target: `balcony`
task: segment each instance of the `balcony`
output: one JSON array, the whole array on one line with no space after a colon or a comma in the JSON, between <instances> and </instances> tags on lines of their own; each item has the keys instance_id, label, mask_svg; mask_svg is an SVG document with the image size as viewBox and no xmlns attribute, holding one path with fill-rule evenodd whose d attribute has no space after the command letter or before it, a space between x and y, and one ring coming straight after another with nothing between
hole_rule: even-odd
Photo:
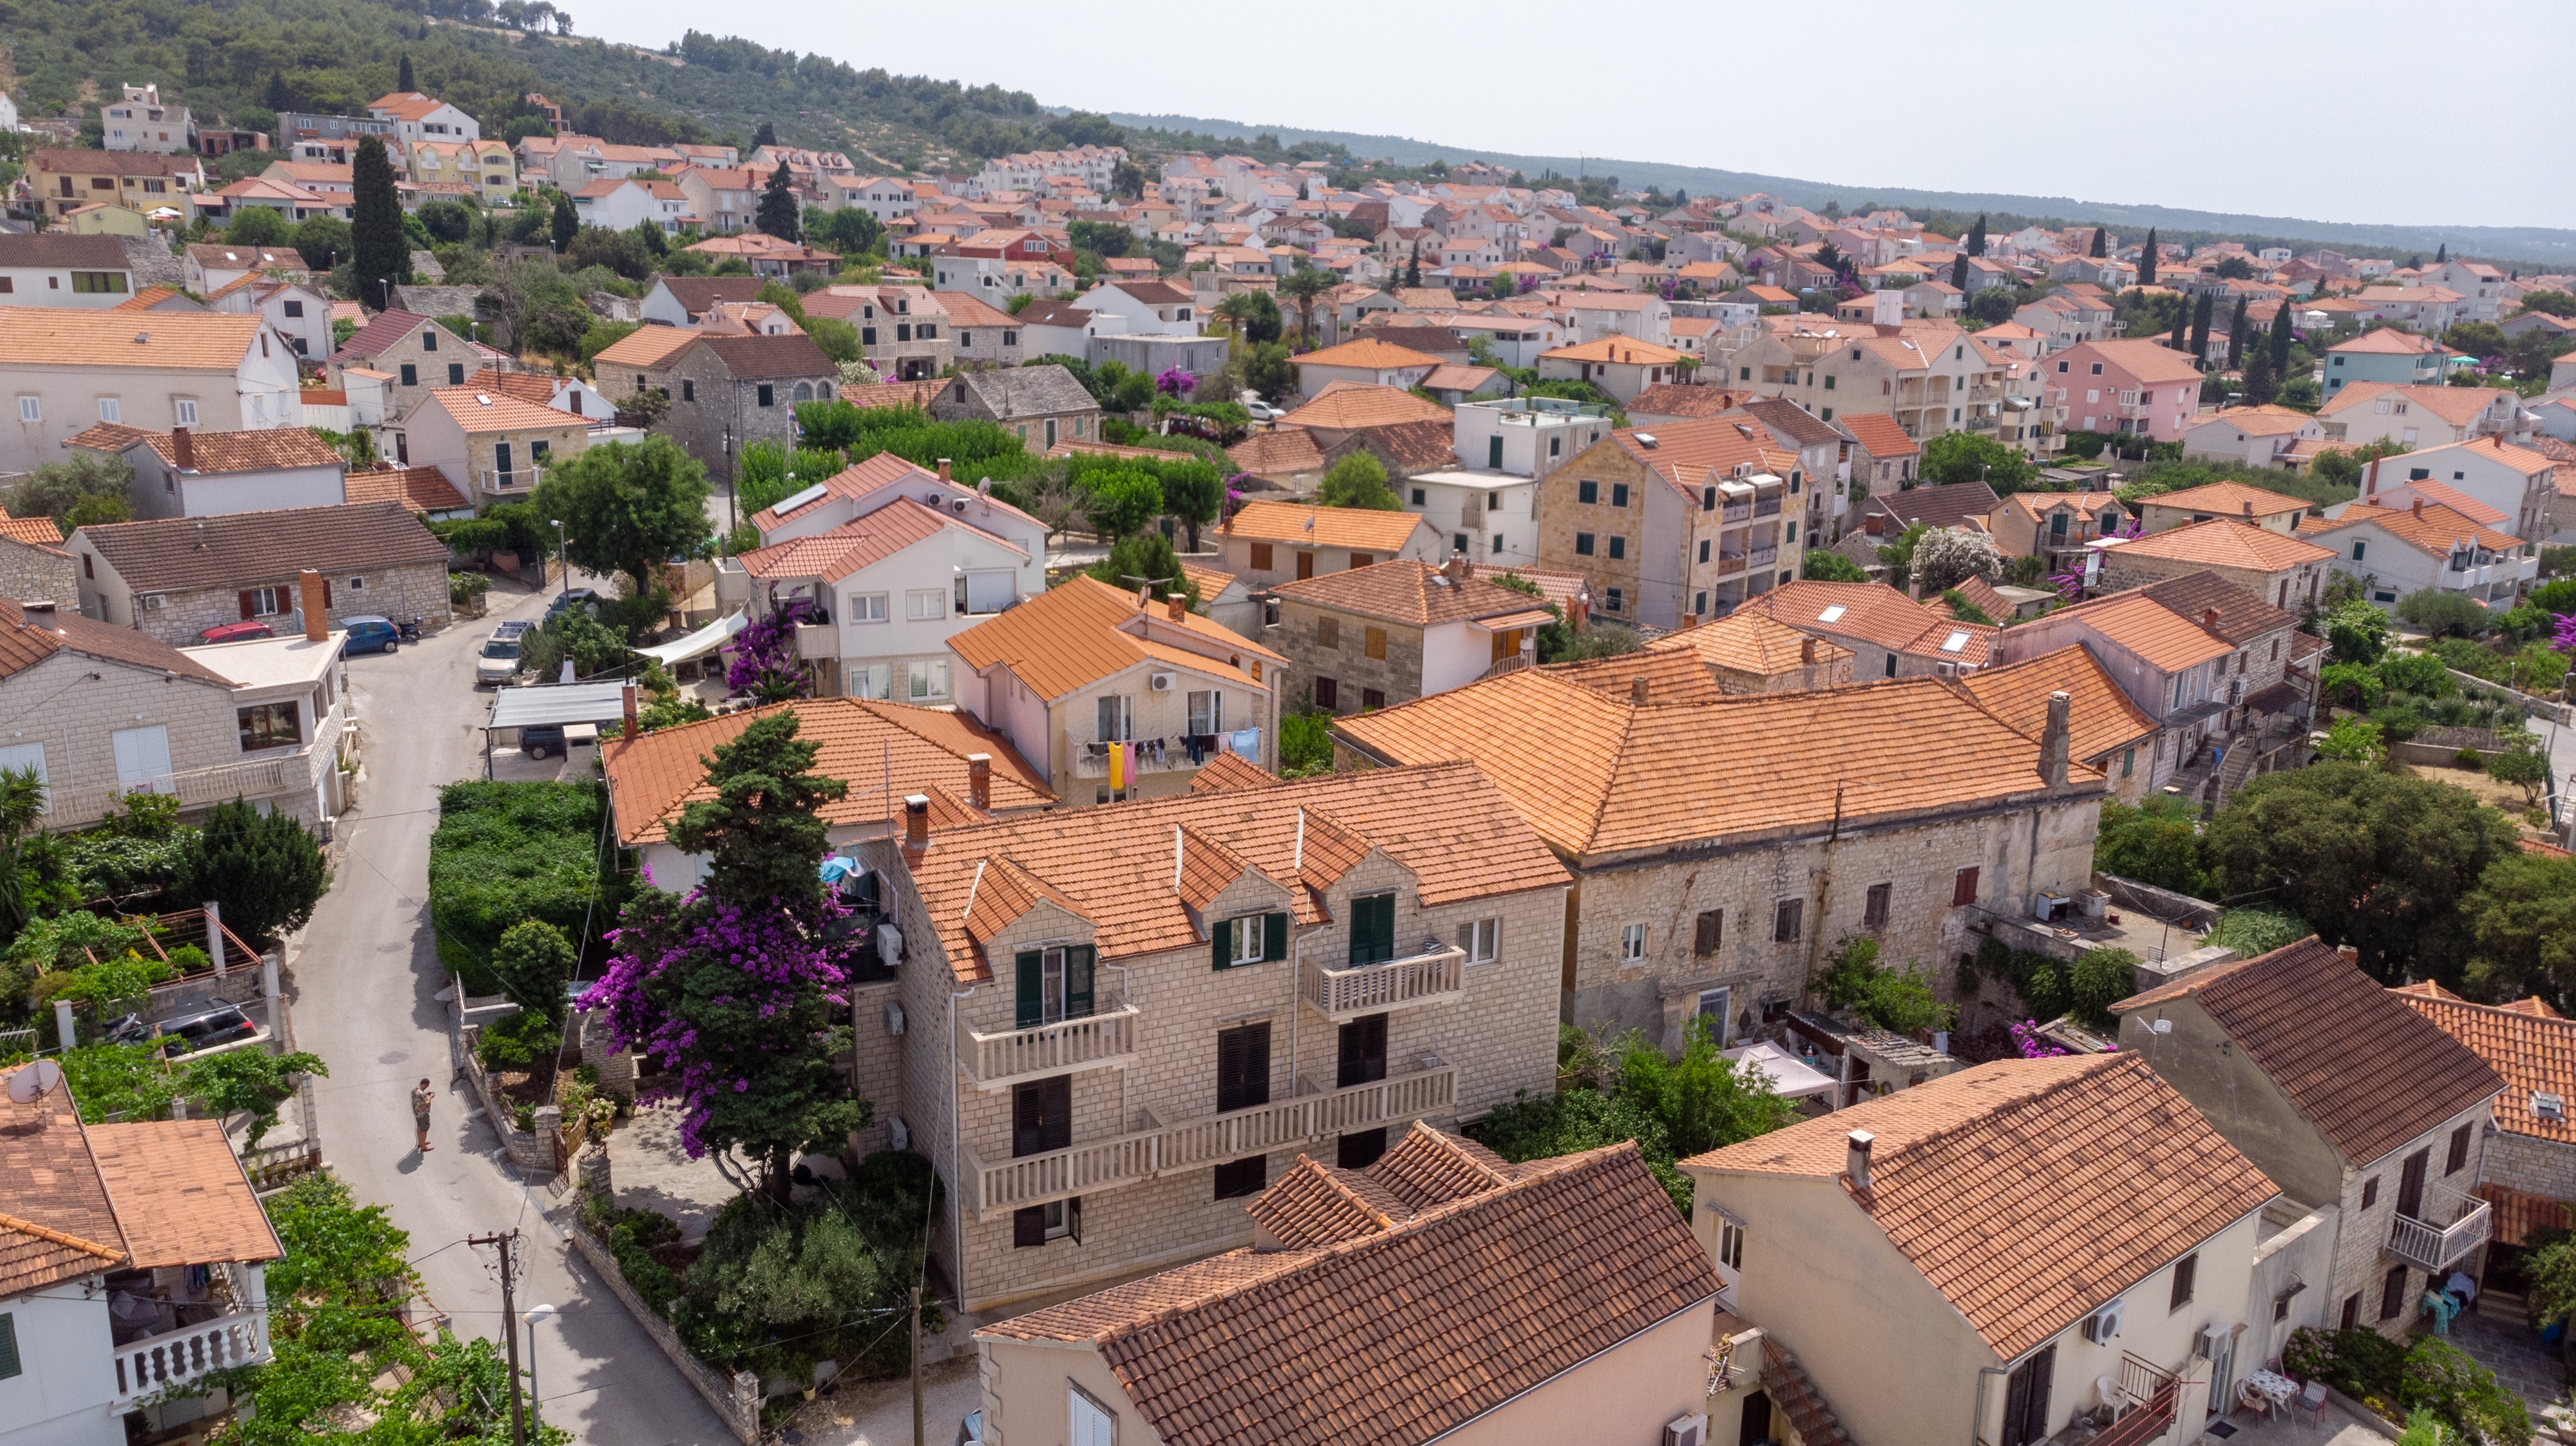
<instances>
[{"instance_id":1,"label":"balcony","mask_svg":"<svg viewBox=\"0 0 2576 1446\"><path fill-rule=\"evenodd\" d=\"M1309 963L1301 976L1301 995L1311 1007L1338 1024L1359 1016L1421 1005L1449 1003L1463 998L1463 950L1426 940L1427 949L1418 955L1377 963L1335 968Z\"/></svg>"},{"instance_id":2,"label":"balcony","mask_svg":"<svg viewBox=\"0 0 2576 1446\"><path fill-rule=\"evenodd\" d=\"M2429 1192L2421 1208L2421 1219L2400 1214L2392 1223L2387 1253L2427 1273L2437 1275L2488 1241L2490 1236L2492 1207L2485 1201L2457 1191L2437 1190Z\"/></svg>"},{"instance_id":3,"label":"balcony","mask_svg":"<svg viewBox=\"0 0 2576 1446\"><path fill-rule=\"evenodd\" d=\"M1069 1071L1128 1067L1135 1054L1139 1009L1111 993L1100 1002L1107 1005L1089 1016L999 1032L980 1032L960 1019L956 1027L956 1048L960 1059L978 1089L997 1090L1025 1077Z\"/></svg>"},{"instance_id":4,"label":"balcony","mask_svg":"<svg viewBox=\"0 0 2576 1446\"><path fill-rule=\"evenodd\" d=\"M840 656L839 635L836 625L829 623L800 623L795 626L795 641L798 657L806 659L835 659Z\"/></svg>"},{"instance_id":5,"label":"balcony","mask_svg":"<svg viewBox=\"0 0 2576 1446\"><path fill-rule=\"evenodd\" d=\"M1722 577L1741 572L1746 566L1746 555L1742 552L1721 552L1717 554L1714 571L1716 575Z\"/></svg>"},{"instance_id":6,"label":"balcony","mask_svg":"<svg viewBox=\"0 0 2576 1446\"><path fill-rule=\"evenodd\" d=\"M504 470L486 468L475 470L474 477L478 489L485 493L524 493L541 481L545 468L534 466Z\"/></svg>"},{"instance_id":7,"label":"balcony","mask_svg":"<svg viewBox=\"0 0 2576 1446\"><path fill-rule=\"evenodd\" d=\"M967 1203L985 1222L1023 1207L1150 1180L1159 1176L1444 1112L1454 1108L1458 1070L1426 1055L1421 1068L1405 1075L1328 1091L1301 1077L1296 1096L1288 1100L1144 1129L1071 1148L989 1163L964 1150L962 1178L972 1197Z\"/></svg>"},{"instance_id":8,"label":"balcony","mask_svg":"<svg viewBox=\"0 0 2576 1446\"><path fill-rule=\"evenodd\" d=\"M1729 503L1720 509L1721 525L1738 523L1748 521L1752 515L1752 503Z\"/></svg>"},{"instance_id":9,"label":"balcony","mask_svg":"<svg viewBox=\"0 0 2576 1446\"><path fill-rule=\"evenodd\" d=\"M183 808L209 807L239 796L255 801L302 793L313 786L315 766L334 766L338 729L334 727L314 743L231 764L161 775L129 784L77 789L48 789L44 814L50 827L63 828L102 817L128 792L152 792L175 796Z\"/></svg>"},{"instance_id":10,"label":"balcony","mask_svg":"<svg viewBox=\"0 0 2576 1446\"><path fill-rule=\"evenodd\" d=\"M1994 432L1998 426L1997 418L1992 415L1980 413L1967 417L1963 424L1965 429L1974 432Z\"/></svg>"},{"instance_id":11,"label":"balcony","mask_svg":"<svg viewBox=\"0 0 2576 1446\"><path fill-rule=\"evenodd\" d=\"M1191 762L1186 749L1175 739L1137 739L1132 741L1140 744L1135 771L1138 775L1189 770L1197 766ZM1088 778L1106 778L1108 774L1108 744L1073 741L1071 745L1073 776ZM1146 745L1160 741L1163 750L1158 754Z\"/></svg>"},{"instance_id":12,"label":"balcony","mask_svg":"<svg viewBox=\"0 0 2576 1446\"><path fill-rule=\"evenodd\" d=\"M262 1312L236 1312L155 1336L135 1340L114 1349L115 1393L109 1408L113 1414L131 1410L166 1392L179 1393L189 1383L220 1370L261 1363L271 1358Z\"/></svg>"},{"instance_id":13,"label":"balcony","mask_svg":"<svg viewBox=\"0 0 2576 1446\"><path fill-rule=\"evenodd\" d=\"M1777 516L1782 508L1780 497L1774 496L1757 500L1753 505L1753 517Z\"/></svg>"},{"instance_id":14,"label":"balcony","mask_svg":"<svg viewBox=\"0 0 2576 1446\"><path fill-rule=\"evenodd\" d=\"M1780 549L1776 546L1751 548L1747 555L1749 565L1754 568L1764 568L1773 564L1777 559Z\"/></svg>"}]
</instances>

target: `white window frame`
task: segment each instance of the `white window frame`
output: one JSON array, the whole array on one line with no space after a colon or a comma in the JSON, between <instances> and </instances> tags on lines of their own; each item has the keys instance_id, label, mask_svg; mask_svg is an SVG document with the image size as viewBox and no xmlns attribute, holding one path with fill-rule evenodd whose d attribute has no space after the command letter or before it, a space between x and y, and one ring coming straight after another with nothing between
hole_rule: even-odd
<instances>
[{"instance_id":1,"label":"white window frame","mask_svg":"<svg viewBox=\"0 0 2576 1446\"><path fill-rule=\"evenodd\" d=\"M1466 964L1484 964L1493 962L1498 956L1500 917L1488 917L1463 923L1458 928L1458 946L1464 955Z\"/></svg>"},{"instance_id":2,"label":"white window frame","mask_svg":"<svg viewBox=\"0 0 2576 1446\"><path fill-rule=\"evenodd\" d=\"M1212 735L1225 732L1222 703L1224 694L1220 689L1190 690L1186 695L1186 707L1185 722L1194 734ZM1206 728L1195 727L1196 722L1201 716L1201 699L1207 700L1205 717L1209 724Z\"/></svg>"},{"instance_id":3,"label":"white window frame","mask_svg":"<svg viewBox=\"0 0 2576 1446\"><path fill-rule=\"evenodd\" d=\"M949 679L948 662L944 659L916 660L907 664L907 700L946 699L949 695Z\"/></svg>"},{"instance_id":4,"label":"white window frame","mask_svg":"<svg viewBox=\"0 0 2576 1446\"><path fill-rule=\"evenodd\" d=\"M199 424L198 402L193 398L173 398L174 419L176 425L193 427Z\"/></svg>"},{"instance_id":5,"label":"white window frame","mask_svg":"<svg viewBox=\"0 0 2576 1446\"><path fill-rule=\"evenodd\" d=\"M1713 1041L1722 1049L1727 1046L1731 1032L1731 987L1722 986L1699 991L1694 1008L1694 1018L1715 1018L1716 1024L1711 1033Z\"/></svg>"},{"instance_id":6,"label":"white window frame","mask_svg":"<svg viewBox=\"0 0 2576 1446\"><path fill-rule=\"evenodd\" d=\"M1116 1446L1117 1415L1078 1385L1068 1381L1068 1446ZM1061 1202L1048 1206L1050 1239L1063 1232L1056 1227L1062 1215Z\"/></svg>"},{"instance_id":7,"label":"white window frame","mask_svg":"<svg viewBox=\"0 0 2576 1446\"><path fill-rule=\"evenodd\" d=\"M1264 959L1266 924L1264 914L1254 913L1231 920L1229 947L1229 966L1238 966L1261 963Z\"/></svg>"},{"instance_id":8,"label":"white window frame","mask_svg":"<svg viewBox=\"0 0 2576 1446\"><path fill-rule=\"evenodd\" d=\"M42 423L42 413L40 397L32 395L19 395L18 400L19 422L24 423Z\"/></svg>"},{"instance_id":9,"label":"white window frame","mask_svg":"<svg viewBox=\"0 0 2576 1446\"><path fill-rule=\"evenodd\" d=\"M850 593L848 600L847 621L856 624L882 624L889 621L889 593Z\"/></svg>"},{"instance_id":10,"label":"white window frame","mask_svg":"<svg viewBox=\"0 0 2576 1446\"><path fill-rule=\"evenodd\" d=\"M947 615L948 595L945 589L914 589L906 591L907 621L943 621Z\"/></svg>"},{"instance_id":11,"label":"white window frame","mask_svg":"<svg viewBox=\"0 0 2576 1446\"><path fill-rule=\"evenodd\" d=\"M1623 927L1620 943L1620 960L1625 963L1643 962L1647 936L1647 925L1643 923L1631 923Z\"/></svg>"},{"instance_id":12,"label":"white window frame","mask_svg":"<svg viewBox=\"0 0 2576 1446\"><path fill-rule=\"evenodd\" d=\"M99 396L97 402L99 420L104 423L116 424L121 422L121 398L114 396Z\"/></svg>"}]
</instances>

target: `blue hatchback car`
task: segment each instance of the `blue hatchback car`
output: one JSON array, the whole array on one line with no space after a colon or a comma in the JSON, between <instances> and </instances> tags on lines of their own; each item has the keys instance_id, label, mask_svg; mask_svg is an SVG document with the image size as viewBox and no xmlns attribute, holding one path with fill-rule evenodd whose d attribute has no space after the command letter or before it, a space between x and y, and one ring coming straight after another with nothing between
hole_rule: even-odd
<instances>
[{"instance_id":1,"label":"blue hatchback car","mask_svg":"<svg viewBox=\"0 0 2576 1446\"><path fill-rule=\"evenodd\" d=\"M353 616L341 620L347 635L343 655L354 655L372 652L394 653L398 648L399 632L395 624L382 616Z\"/></svg>"}]
</instances>

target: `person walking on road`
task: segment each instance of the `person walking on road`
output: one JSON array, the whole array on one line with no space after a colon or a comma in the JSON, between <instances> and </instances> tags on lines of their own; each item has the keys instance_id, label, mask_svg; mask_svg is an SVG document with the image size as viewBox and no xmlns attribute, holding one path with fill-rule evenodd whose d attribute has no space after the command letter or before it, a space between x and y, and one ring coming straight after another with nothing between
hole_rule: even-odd
<instances>
[{"instance_id":1,"label":"person walking on road","mask_svg":"<svg viewBox=\"0 0 2576 1446\"><path fill-rule=\"evenodd\" d=\"M416 1131L416 1149L425 1154L433 1149L428 1136L431 1114L431 1103L435 1095L428 1078L422 1078L410 1096Z\"/></svg>"}]
</instances>

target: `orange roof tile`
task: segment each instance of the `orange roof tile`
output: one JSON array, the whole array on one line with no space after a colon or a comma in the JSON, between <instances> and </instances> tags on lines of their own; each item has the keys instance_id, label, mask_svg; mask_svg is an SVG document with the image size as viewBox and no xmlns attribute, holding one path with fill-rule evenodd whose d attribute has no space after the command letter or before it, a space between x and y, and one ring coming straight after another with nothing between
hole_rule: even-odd
<instances>
[{"instance_id":1,"label":"orange roof tile","mask_svg":"<svg viewBox=\"0 0 2576 1446\"><path fill-rule=\"evenodd\" d=\"M1427 524L1418 514L1355 508L1332 508L1283 502L1247 501L1223 527L1226 535L1307 546L1346 548L1393 556L1427 532Z\"/></svg>"},{"instance_id":2,"label":"orange roof tile","mask_svg":"<svg viewBox=\"0 0 2576 1446\"><path fill-rule=\"evenodd\" d=\"M2576 1122L2570 1121L2571 1102L2576 1102L2576 1021L2522 1007L2478 1005L2428 984L2390 991L2493 1068L2505 1083L2495 1100L2494 1119L2498 1130L2576 1145ZM2555 1116L2535 1112L2533 1096L2544 1093L2557 1096ZM2535 999L2525 1003L2547 1008Z\"/></svg>"},{"instance_id":3,"label":"orange roof tile","mask_svg":"<svg viewBox=\"0 0 2576 1446\"><path fill-rule=\"evenodd\" d=\"M2064 691L2070 698L2070 756L2087 762L2106 758L2112 751L2152 739L2160 725L2131 702L2126 693L2082 644L2074 644L2016 663L1977 671L1960 680L1960 685L1987 711L2035 741L2045 729L2050 693Z\"/></svg>"},{"instance_id":4,"label":"orange roof tile","mask_svg":"<svg viewBox=\"0 0 2576 1446\"><path fill-rule=\"evenodd\" d=\"M1975 666L1981 666L1990 656L1999 627L1958 621L1946 612L1911 599L1891 586L1879 583L1837 583L1802 579L1760 595L1748 605L1803 633L1840 633L1893 651Z\"/></svg>"},{"instance_id":5,"label":"orange roof tile","mask_svg":"<svg viewBox=\"0 0 2576 1446\"><path fill-rule=\"evenodd\" d=\"M399 500L414 512L431 512L461 509L471 505L435 466L400 468L385 467L347 473L344 479L345 501L354 504Z\"/></svg>"},{"instance_id":6,"label":"orange roof tile","mask_svg":"<svg viewBox=\"0 0 2576 1446\"><path fill-rule=\"evenodd\" d=\"M1490 618L1529 610L1531 603L1528 595L1472 577L1453 583L1437 567L1416 560L1398 559L1278 585L1268 591L1322 608L1423 627L1467 619Z\"/></svg>"},{"instance_id":7,"label":"orange roof tile","mask_svg":"<svg viewBox=\"0 0 2576 1446\"><path fill-rule=\"evenodd\" d=\"M140 1269L221 1262L259 1262L282 1258L284 1251L218 1121L191 1120L89 1125L86 1129L98 1168L130 1250L132 1267Z\"/></svg>"},{"instance_id":8,"label":"orange roof tile","mask_svg":"<svg viewBox=\"0 0 2576 1446\"><path fill-rule=\"evenodd\" d=\"M1541 353L1539 359L1625 365L1668 366L1685 359L1683 353L1656 344L1623 337L1608 337L1585 343L1555 348Z\"/></svg>"},{"instance_id":9,"label":"orange roof tile","mask_svg":"<svg viewBox=\"0 0 2576 1446\"><path fill-rule=\"evenodd\" d=\"M236 371L256 344L264 323L260 316L218 313L152 312L145 316L102 310L20 307L0 309L0 356L45 358L47 366Z\"/></svg>"},{"instance_id":10,"label":"orange roof tile","mask_svg":"<svg viewBox=\"0 0 2576 1446\"><path fill-rule=\"evenodd\" d=\"M583 416L548 405L537 404L506 394L477 391L467 386L431 390L423 404L436 406L447 413L468 435L507 431L587 425Z\"/></svg>"},{"instance_id":11,"label":"orange roof tile","mask_svg":"<svg viewBox=\"0 0 2576 1446\"><path fill-rule=\"evenodd\" d=\"M1282 781L1247 758L1228 750L1211 755L1192 777L1191 792L1198 793L1225 791L1272 786Z\"/></svg>"},{"instance_id":12,"label":"orange roof tile","mask_svg":"<svg viewBox=\"0 0 2576 1446\"><path fill-rule=\"evenodd\" d=\"M307 427L283 427L271 429L235 431L191 431L191 472L214 474L344 465L340 452ZM119 453L138 444L148 445L168 466L179 466L174 435L103 423L67 440L65 445Z\"/></svg>"},{"instance_id":13,"label":"orange roof tile","mask_svg":"<svg viewBox=\"0 0 2576 1446\"><path fill-rule=\"evenodd\" d=\"M1015 544L905 496L829 531L766 546L739 555L740 563L751 577L765 579L816 577L831 583L950 529L985 540L1025 558L1026 551Z\"/></svg>"},{"instance_id":14,"label":"orange roof tile","mask_svg":"<svg viewBox=\"0 0 2576 1446\"><path fill-rule=\"evenodd\" d=\"M2496 551L2518 551L2525 546L2521 539L2477 524L2472 518L2437 503L2401 509L2383 507L2364 501L2349 505L2338 517L2324 520L2307 519L2300 528L2300 537L2313 538L2362 524L2373 524L2398 540L2434 556L2445 556L2469 542Z\"/></svg>"},{"instance_id":15,"label":"orange roof tile","mask_svg":"<svg viewBox=\"0 0 2576 1446\"><path fill-rule=\"evenodd\" d=\"M1327 465L1310 432L1300 426L1280 428L1255 434L1227 449L1227 456L1240 471L1264 477L1323 471Z\"/></svg>"},{"instance_id":16,"label":"orange roof tile","mask_svg":"<svg viewBox=\"0 0 2576 1446\"><path fill-rule=\"evenodd\" d=\"M1722 416L1703 419L1687 419L1646 428L1633 427L1614 431L1604 444L1617 446L1633 460L1655 472L1684 496L1695 499L1714 471L1731 478L1741 469L1749 475L1770 474L1785 480L1797 461L1794 453L1765 444L1766 429L1743 417Z\"/></svg>"},{"instance_id":17,"label":"orange roof tile","mask_svg":"<svg viewBox=\"0 0 2576 1446\"><path fill-rule=\"evenodd\" d=\"M1808 666L1846 662L1856 654L1827 639L1814 639L1756 609L1740 609L1727 617L1665 635L1647 644L1645 650L1689 652L1715 668L1762 677L1777 676Z\"/></svg>"},{"instance_id":18,"label":"orange roof tile","mask_svg":"<svg viewBox=\"0 0 2576 1446\"><path fill-rule=\"evenodd\" d=\"M127 1245L69 1091L60 1088L28 1105L0 1099L0 1206L0 1299L113 1268L128 1259Z\"/></svg>"},{"instance_id":19,"label":"orange roof tile","mask_svg":"<svg viewBox=\"0 0 2576 1446\"><path fill-rule=\"evenodd\" d=\"M2152 557L2213 567L2224 567L2270 573L2332 559L2332 550L2253 524L2231 514L2119 542L2102 550L2111 555Z\"/></svg>"},{"instance_id":20,"label":"orange roof tile","mask_svg":"<svg viewBox=\"0 0 2576 1446\"><path fill-rule=\"evenodd\" d=\"M16 542L57 548L65 540L59 528L50 516L15 518L0 514L0 536Z\"/></svg>"},{"instance_id":21,"label":"orange roof tile","mask_svg":"<svg viewBox=\"0 0 2576 1446\"><path fill-rule=\"evenodd\" d=\"M2454 511L2480 525L2489 527L2510 520L2508 514L2477 500L2444 483L2428 478L2419 478L2395 485L2422 497L2429 504L2438 504Z\"/></svg>"},{"instance_id":22,"label":"orange roof tile","mask_svg":"<svg viewBox=\"0 0 2576 1446\"><path fill-rule=\"evenodd\" d=\"M659 365L701 335L696 329L659 325L644 325L603 350L594 359L594 372L598 367L650 369Z\"/></svg>"},{"instance_id":23,"label":"orange roof tile","mask_svg":"<svg viewBox=\"0 0 2576 1446\"><path fill-rule=\"evenodd\" d=\"M2346 385L2322 405L2317 415L2322 419L2336 417L2368 403L2374 405L2383 398L2419 406L2454 426L2465 426L2498 400L2498 389L2439 385L2406 385L2357 381Z\"/></svg>"},{"instance_id":24,"label":"orange roof tile","mask_svg":"<svg viewBox=\"0 0 2576 1446\"><path fill-rule=\"evenodd\" d=\"M2010 1361L2279 1196L2275 1184L2136 1054L1999 1060L1682 1161L1683 1169L1721 1189L1728 1174L1803 1176L1823 1183L1818 1209L1858 1209L1968 1322L1998 1357ZM1859 1129L1874 1135L1866 1191L1848 1182L1849 1135ZM2123 1149L2123 1142L2149 1139L2153 1150Z\"/></svg>"},{"instance_id":25,"label":"orange roof tile","mask_svg":"<svg viewBox=\"0 0 2576 1446\"><path fill-rule=\"evenodd\" d=\"M1883 460L1920 454L1920 445L1888 414L1863 412L1843 416L1842 425L1872 458Z\"/></svg>"},{"instance_id":26,"label":"orange roof tile","mask_svg":"<svg viewBox=\"0 0 2576 1446\"><path fill-rule=\"evenodd\" d=\"M1274 425L1279 428L1315 427L1330 430L1351 430L1433 419L1447 424L1452 418L1449 409L1399 388L1364 383L1333 381Z\"/></svg>"},{"instance_id":27,"label":"orange roof tile","mask_svg":"<svg viewBox=\"0 0 2576 1446\"><path fill-rule=\"evenodd\" d=\"M631 847L660 840L682 808L713 793L705 784L705 757L760 718L787 708L798 718L800 739L818 744L815 772L849 782L847 797L822 806L822 817L835 826L882 820L898 809L902 797L936 786L959 800L970 795L969 753L991 755L991 802L996 811L1030 810L1056 801L1043 774L1028 765L1005 738L963 712L838 696L774 705L644 734L636 740L610 742L603 750L620 843ZM885 782L889 766L894 787L889 795Z\"/></svg>"},{"instance_id":28,"label":"orange roof tile","mask_svg":"<svg viewBox=\"0 0 2576 1446\"><path fill-rule=\"evenodd\" d=\"M1141 609L1134 595L1085 576L1060 584L950 638L950 649L977 671L1003 665L1042 699L1051 701L1149 659L1170 662L1205 675L1225 676L1252 687L1250 669L1237 659L1256 659L1279 665L1285 658L1194 613L1172 621L1160 603ZM1152 640L1154 630L1184 629L1211 651L1203 654Z\"/></svg>"},{"instance_id":29,"label":"orange roof tile","mask_svg":"<svg viewBox=\"0 0 2576 1446\"><path fill-rule=\"evenodd\" d=\"M1363 338L1297 356L1292 359L1300 366L1318 366L1356 369L1431 368L1439 364L1439 358L1371 337Z\"/></svg>"},{"instance_id":30,"label":"orange roof tile","mask_svg":"<svg viewBox=\"0 0 2576 1446\"><path fill-rule=\"evenodd\" d=\"M2140 338L2080 342L2050 360L2064 360L2073 352L2085 352L2087 357L2074 358L2079 365L2088 358L2097 358L2109 362L2137 381L2150 384L2184 382L2197 386L2202 376L2187 354L2172 349L2159 340Z\"/></svg>"},{"instance_id":31,"label":"orange roof tile","mask_svg":"<svg viewBox=\"0 0 2576 1446\"><path fill-rule=\"evenodd\" d=\"M2159 508L2209 514L2214 517L2252 517L2258 519L2306 510L2308 503L2301 499L2263 490L2232 481L2223 481L2140 499L2139 508ZM2310 419L2305 415L2280 408L2253 408L2215 413L2215 418L2231 420L2251 431L2250 419L2240 419L2239 412L2286 412L2303 423Z\"/></svg>"},{"instance_id":32,"label":"orange roof tile","mask_svg":"<svg viewBox=\"0 0 2576 1446\"><path fill-rule=\"evenodd\" d=\"M2179 614L2140 591L2115 593L2059 612L2068 616L2080 616L2104 638L2169 674L2227 655L2232 650L2228 643L2210 634L2194 619Z\"/></svg>"}]
</instances>

